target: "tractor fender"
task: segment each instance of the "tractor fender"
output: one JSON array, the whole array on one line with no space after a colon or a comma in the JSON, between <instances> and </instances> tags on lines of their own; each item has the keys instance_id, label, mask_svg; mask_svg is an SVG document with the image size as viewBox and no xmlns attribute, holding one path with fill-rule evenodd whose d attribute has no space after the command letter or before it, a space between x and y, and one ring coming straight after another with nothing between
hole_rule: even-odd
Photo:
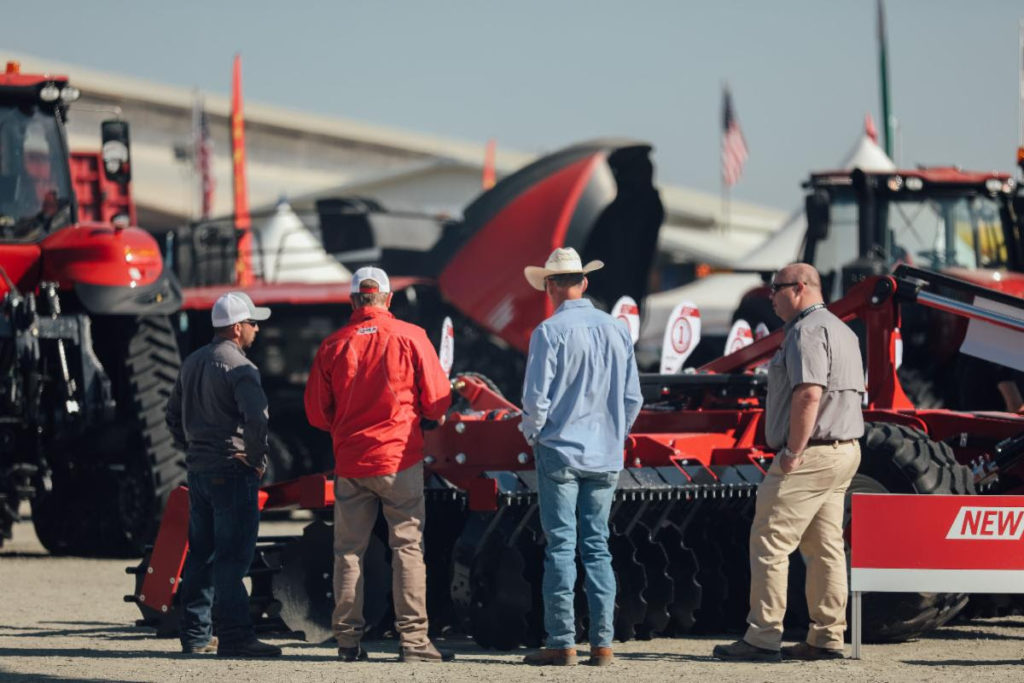
<instances>
[{"instance_id":1,"label":"tractor fender","mask_svg":"<svg viewBox=\"0 0 1024 683\"><path fill-rule=\"evenodd\" d=\"M180 310L183 300L182 288L176 277L171 272L164 272L154 281L148 285L134 287L76 283L74 288L78 298L87 311L93 314L131 315L169 315Z\"/></svg>"}]
</instances>

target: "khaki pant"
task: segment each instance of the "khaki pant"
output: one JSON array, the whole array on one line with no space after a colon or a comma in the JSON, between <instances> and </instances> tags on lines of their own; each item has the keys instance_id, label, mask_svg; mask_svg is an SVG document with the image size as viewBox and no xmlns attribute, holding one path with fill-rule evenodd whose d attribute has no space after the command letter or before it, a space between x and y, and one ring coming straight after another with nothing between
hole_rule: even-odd
<instances>
[{"instance_id":1,"label":"khaki pant","mask_svg":"<svg viewBox=\"0 0 1024 683\"><path fill-rule=\"evenodd\" d=\"M426 575L422 549L422 537L425 512L423 488L423 465L419 463L396 474L355 479L337 477L335 482L334 533L334 593L336 604L332 619L334 634L339 647L356 647L364 634L362 559L368 544L377 516L379 501L389 528L389 543L392 550L392 566L395 624L402 646L416 648L429 644L426 605Z\"/></svg>"},{"instance_id":2,"label":"khaki pant","mask_svg":"<svg viewBox=\"0 0 1024 683\"><path fill-rule=\"evenodd\" d=\"M807 564L806 596L811 622L806 641L813 646L829 649L842 649L848 592L846 563L843 534L844 495L860 463L860 448L857 442L838 446L830 445L810 447L805 450L803 463L792 474L783 474L776 459L757 491L756 510L750 538L750 556L751 578L749 624L744 640L754 646L774 650L780 649L786 608L789 556L798 547Z\"/></svg>"}]
</instances>

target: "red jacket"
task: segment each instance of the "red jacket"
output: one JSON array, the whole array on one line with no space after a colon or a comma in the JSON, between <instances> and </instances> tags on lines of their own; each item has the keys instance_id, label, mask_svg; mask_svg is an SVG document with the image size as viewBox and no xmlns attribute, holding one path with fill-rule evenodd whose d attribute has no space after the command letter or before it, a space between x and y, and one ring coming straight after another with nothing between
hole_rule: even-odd
<instances>
[{"instance_id":1,"label":"red jacket","mask_svg":"<svg viewBox=\"0 0 1024 683\"><path fill-rule=\"evenodd\" d=\"M423 438L420 425L421 417L437 421L451 404L450 385L434 350L422 328L396 319L388 310L377 307L363 307L355 311L346 325L327 338L318 349L305 390L304 401L307 418L311 425L331 433L334 448L336 476L359 478L392 474L414 465L423 458Z\"/></svg>"}]
</instances>

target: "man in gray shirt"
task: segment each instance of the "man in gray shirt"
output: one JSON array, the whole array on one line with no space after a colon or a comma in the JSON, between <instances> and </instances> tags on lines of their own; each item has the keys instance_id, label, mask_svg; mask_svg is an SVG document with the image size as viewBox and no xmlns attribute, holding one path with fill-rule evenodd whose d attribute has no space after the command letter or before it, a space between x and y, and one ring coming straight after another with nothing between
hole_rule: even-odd
<instances>
[{"instance_id":1,"label":"man in gray shirt","mask_svg":"<svg viewBox=\"0 0 1024 683\"><path fill-rule=\"evenodd\" d=\"M243 353L254 342L259 322L270 317L270 309L254 306L250 298L242 292L230 292L220 297L211 310L215 339L186 358L167 406L166 420L177 445L186 452L189 496L189 550L179 594L181 607L180 638L184 653L210 653L234 657L264 657L281 655L280 648L256 640L251 623L248 597L243 581L254 555L259 519L258 494L268 452L268 410L257 367ZM219 636L212 636L211 605Z\"/></svg>"},{"instance_id":2,"label":"man in gray shirt","mask_svg":"<svg viewBox=\"0 0 1024 683\"><path fill-rule=\"evenodd\" d=\"M778 451L757 493L755 517L750 534L751 589L748 628L742 641L714 647L714 657L725 660L760 661L834 659L843 657L847 582L843 527L844 495L860 463L859 439L864 433L862 398L866 387L858 339L849 327L823 306L820 276L812 266L796 262L778 271L771 286L773 309L786 324L783 343L768 365L768 392L765 410L765 432L767 444ZM794 646L781 647L787 592L789 555L799 547L807 565L807 598L811 624L806 640Z\"/></svg>"}]
</instances>

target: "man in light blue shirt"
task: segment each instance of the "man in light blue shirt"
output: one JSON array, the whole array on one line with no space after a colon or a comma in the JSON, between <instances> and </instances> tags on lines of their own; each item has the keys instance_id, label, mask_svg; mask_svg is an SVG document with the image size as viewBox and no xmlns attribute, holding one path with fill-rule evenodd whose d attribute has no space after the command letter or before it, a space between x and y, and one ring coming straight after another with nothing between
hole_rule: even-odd
<instances>
[{"instance_id":1,"label":"man in light blue shirt","mask_svg":"<svg viewBox=\"0 0 1024 683\"><path fill-rule=\"evenodd\" d=\"M534 288L546 292L556 312L537 327L531 337L523 394L522 432L534 449L537 468L540 517L546 540L543 589L546 647L524 658L526 663L537 665L567 665L576 663L573 593L576 577L577 514L579 521L580 554L585 571L590 624L590 664L605 665L613 661L611 646L616 586L608 546L608 518L623 460L623 444L643 404L629 328L583 298L588 282L586 274L604 266L599 260L583 265L574 248L554 250L544 268L528 266L524 275Z\"/></svg>"}]
</instances>

